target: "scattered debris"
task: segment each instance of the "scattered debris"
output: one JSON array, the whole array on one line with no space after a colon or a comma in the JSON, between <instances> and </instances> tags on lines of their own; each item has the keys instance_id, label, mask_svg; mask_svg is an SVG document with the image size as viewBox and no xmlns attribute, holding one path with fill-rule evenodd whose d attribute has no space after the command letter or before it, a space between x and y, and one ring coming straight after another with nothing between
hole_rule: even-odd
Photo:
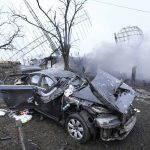
<instances>
[{"instance_id":1,"label":"scattered debris","mask_svg":"<svg viewBox=\"0 0 150 150\"><path fill-rule=\"evenodd\" d=\"M22 124L23 122L23 124L31 120L32 119L32 115L30 115L28 109L25 109L21 111L20 110L18 114L15 112L10 113L9 115L10 117L15 119L16 121L20 120Z\"/></svg>"},{"instance_id":2,"label":"scattered debris","mask_svg":"<svg viewBox=\"0 0 150 150\"><path fill-rule=\"evenodd\" d=\"M32 119L32 115L15 115L11 118L13 118L17 121L20 120L22 124L23 122L23 124L31 120Z\"/></svg>"},{"instance_id":3,"label":"scattered debris","mask_svg":"<svg viewBox=\"0 0 150 150\"><path fill-rule=\"evenodd\" d=\"M33 142L31 142L32 145L37 146L37 144Z\"/></svg>"},{"instance_id":4,"label":"scattered debris","mask_svg":"<svg viewBox=\"0 0 150 150\"><path fill-rule=\"evenodd\" d=\"M10 140L12 138L9 136L4 137L0 138L1 141L6 140Z\"/></svg>"},{"instance_id":5,"label":"scattered debris","mask_svg":"<svg viewBox=\"0 0 150 150\"><path fill-rule=\"evenodd\" d=\"M72 85L69 85L68 89L65 90L64 94L67 98L68 97L72 94L73 94L74 88Z\"/></svg>"},{"instance_id":6,"label":"scattered debris","mask_svg":"<svg viewBox=\"0 0 150 150\"><path fill-rule=\"evenodd\" d=\"M7 112L8 111L4 109L0 109L0 116L5 116Z\"/></svg>"},{"instance_id":7,"label":"scattered debris","mask_svg":"<svg viewBox=\"0 0 150 150\"><path fill-rule=\"evenodd\" d=\"M142 112L140 110L135 108L134 110L138 113Z\"/></svg>"},{"instance_id":8,"label":"scattered debris","mask_svg":"<svg viewBox=\"0 0 150 150\"><path fill-rule=\"evenodd\" d=\"M32 139L28 139L26 140L32 144L32 145L37 146L39 144L34 143Z\"/></svg>"},{"instance_id":9,"label":"scattered debris","mask_svg":"<svg viewBox=\"0 0 150 150\"><path fill-rule=\"evenodd\" d=\"M15 119L16 121L19 120L23 123L25 123L31 120L32 119L32 115L30 115L28 109L25 109L19 112L19 116L16 112L4 109L0 109L0 116L6 116L4 115L8 114L8 116Z\"/></svg>"}]
</instances>

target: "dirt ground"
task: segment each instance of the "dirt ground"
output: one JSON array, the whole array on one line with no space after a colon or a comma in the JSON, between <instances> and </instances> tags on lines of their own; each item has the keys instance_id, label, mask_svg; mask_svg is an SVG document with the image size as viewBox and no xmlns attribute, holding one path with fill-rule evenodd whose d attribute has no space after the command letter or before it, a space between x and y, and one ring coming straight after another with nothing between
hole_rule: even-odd
<instances>
[{"instance_id":1,"label":"dirt ground","mask_svg":"<svg viewBox=\"0 0 150 150\"><path fill-rule=\"evenodd\" d=\"M46 119L42 120L42 122L39 118L39 115L34 115L32 120L22 126L25 134L28 147L29 150L78 150L99 150L97 149L106 150L150 150L150 92L144 91L145 90L140 90L140 95L135 101L134 105L141 111L138 115L137 123L136 124L133 130L128 136L125 140L121 141L103 142L102 140L98 139L94 141L91 141L85 144L80 144L76 142L71 138L69 136L65 131L63 127L61 127L58 123L46 118ZM0 141L0 150L19 150L21 149L20 144L18 138L18 133L14 120L7 117L0 117L0 138L6 136L5 134L8 134L11 138L10 140L6 140ZM0 108L4 107L2 101L0 104Z\"/></svg>"}]
</instances>

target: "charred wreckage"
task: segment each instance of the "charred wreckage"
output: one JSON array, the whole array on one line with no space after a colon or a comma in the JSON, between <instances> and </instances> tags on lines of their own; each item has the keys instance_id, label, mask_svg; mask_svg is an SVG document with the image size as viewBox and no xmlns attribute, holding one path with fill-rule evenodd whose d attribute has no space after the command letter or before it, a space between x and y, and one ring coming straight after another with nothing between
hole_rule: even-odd
<instances>
[{"instance_id":1,"label":"charred wreckage","mask_svg":"<svg viewBox=\"0 0 150 150\"><path fill-rule=\"evenodd\" d=\"M136 114L137 112L135 108L133 108L132 103L136 96L136 92L130 87L121 81L101 70L98 71L96 76L90 82L89 78L81 78L76 74L69 71L60 70L56 69L51 69L49 70L44 70L32 73L25 74L11 75L5 78L2 85L0 85L0 98L4 100L7 105L10 109L19 110L24 109L34 110L46 116L59 122L64 125L66 129L70 136L74 138L74 139L83 143L87 141L92 137L94 138L98 135L100 135L100 138L105 141L116 140L121 140L125 138L130 132L134 126L136 122Z\"/></svg>"}]
</instances>

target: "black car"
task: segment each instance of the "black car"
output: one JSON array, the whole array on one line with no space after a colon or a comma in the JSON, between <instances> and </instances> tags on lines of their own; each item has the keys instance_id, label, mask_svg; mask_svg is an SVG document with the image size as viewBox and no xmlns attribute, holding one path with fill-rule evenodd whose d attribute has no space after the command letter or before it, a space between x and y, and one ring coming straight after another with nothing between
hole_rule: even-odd
<instances>
[{"instance_id":1,"label":"black car","mask_svg":"<svg viewBox=\"0 0 150 150\"><path fill-rule=\"evenodd\" d=\"M95 76L91 82L88 77L82 78L76 74L69 71L60 70L56 69L51 69L49 70L45 70L28 74L21 74L9 76L5 79L4 84L0 86L0 98L4 100L10 109L18 109L18 110L26 108L29 109L33 109L48 117L57 121L64 125L68 132L70 136L82 143L88 141L91 137L95 138L98 134L103 141L115 140L122 140L127 136L134 126L136 122L136 109L133 108L132 103L136 96L135 92L132 88L125 84L121 81L113 77L100 69Z\"/></svg>"}]
</instances>

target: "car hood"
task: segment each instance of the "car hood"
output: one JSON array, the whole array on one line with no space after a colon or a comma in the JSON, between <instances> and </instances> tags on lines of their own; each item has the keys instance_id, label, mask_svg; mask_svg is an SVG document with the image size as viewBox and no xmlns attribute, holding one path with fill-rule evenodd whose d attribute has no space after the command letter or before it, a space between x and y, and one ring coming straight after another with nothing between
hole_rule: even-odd
<instances>
[{"instance_id":1,"label":"car hood","mask_svg":"<svg viewBox=\"0 0 150 150\"><path fill-rule=\"evenodd\" d=\"M73 95L73 96L90 101L96 103L98 103L106 105L110 108L114 109L124 114L128 112L128 108L129 108L133 101L136 96L136 92L129 86L124 83L120 85L120 83L121 81L107 73L101 70L100 69L97 73L97 74L91 83L98 92L103 98L104 99L98 99L93 93L89 85L83 89L79 91L74 92ZM121 93L117 95L116 90L116 89L120 89L121 91Z\"/></svg>"}]
</instances>

